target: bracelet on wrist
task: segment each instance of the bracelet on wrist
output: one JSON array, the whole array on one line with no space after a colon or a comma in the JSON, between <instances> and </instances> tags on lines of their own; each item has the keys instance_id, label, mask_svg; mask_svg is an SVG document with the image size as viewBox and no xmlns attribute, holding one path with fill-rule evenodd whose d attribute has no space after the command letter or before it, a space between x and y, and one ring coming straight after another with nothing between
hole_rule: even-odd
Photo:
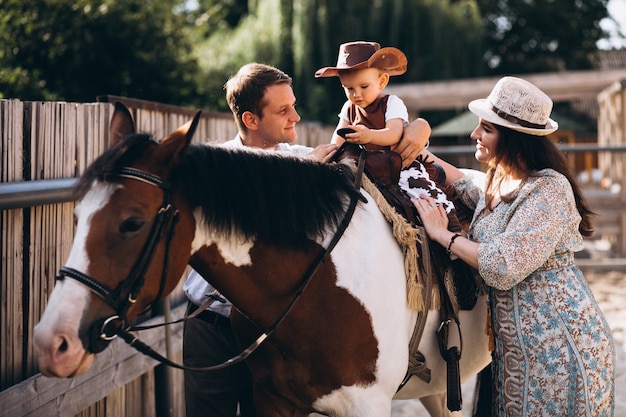
<instances>
[{"instance_id":1,"label":"bracelet on wrist","mask_svg":"<svg viewBox=\"0 0 626 417\"><path fill-rule=\"evenodd\" d=\"M461 235L457 233L455 233L450 239L447 245L446 249L446 253L449 255L453 254L452 253L451 248L455 240L459 237L461 237Z\"/></svg>"}]
</instances>

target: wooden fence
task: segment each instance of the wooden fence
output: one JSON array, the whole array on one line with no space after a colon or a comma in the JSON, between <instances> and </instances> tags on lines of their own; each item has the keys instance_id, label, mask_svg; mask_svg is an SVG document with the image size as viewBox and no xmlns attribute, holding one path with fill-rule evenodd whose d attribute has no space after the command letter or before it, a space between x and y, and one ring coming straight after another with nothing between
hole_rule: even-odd
<instances>
[{"instance_id":1,"label":"wooden fence","mask_svg":"<svg viewBox=\"0 0 626 417\"><path fill-rule=\"evenodd\" d=\"M615 191L607 198L606 193L603 201L598 201L596 205L599 216L599 223L606 225L609 218L614 218L614 226L607 226L616 228L609 234L609 239L615 248L615 252L626 258L626 185L623 178L626 171L626 152L619 153L603 153L599 155L599 168L608 181L607 187ZM598 96L599 111L598 126L598 144L603 146L622 145L626 144L626 79L613 83L602 91Z\"/></svg>"},{"instance_id":2,"label":"wooden fence","mask_svg":"<svg viewBox=\"0 0 626 417\"><path fill-rule=\"evenodd\" d=\"M93 367L83 376L64 380L50 379L39 375L32 351L32 335L34 326L41 316L54 285L54 276L68 256L74 233L73 215L74 201L0 211L0 227L2 234L0 245L0 300L0 416L127 416L184 415L182 372L156 366L155 362L136 353L121 342L115 341L109 349L98 355ZM115 100L123 101L130 108L139 131L151 133L156 138L161 138L190 119L196 110L116 97L107 97L100 103L26 102L15 100L0 100L0 183L78 177L91 162L107 148L109 122ZM200 142L220 142L233 138L237 131L231 114L204 112L193 141ZM142 336L162 354L169 353L172 359L181 362L181 325L171 328L172 344L167 346L164 332L156 330ZM313 145L328 142L332 129L302 122L298 127L299 143ZM184 296L179 286L172 296L174 318L182 316ZM173 387L169 392L159 392L164 385ZM165 404L169 410L158 410L157 404Z\"/></svg>"},{"instance_id":3,"label":"wooden fence","mask_svg":"<svg viewBox=\"0 0 626 417\"><path fill-rule=\"evenodd\" d=\"M0 417L33 416L129 416L146 417L184 414L183 384L181 371L155 366L154 361L136 353L120 341L116 341L106 350L98 355L91 369L79 377L61 380L45 378L38 373L32 350L32 332L44 309L54 284L54 276L68 256L74 232L73 215L74 202L68 202L0 211L0 228L2 232L0 243ZM108 146L108 126L113 106L109 103L118 99L125 102L135 117L138 130L151 133L160 138L190 119L194 110L135 100L107 97L105 102L84 104L53 102L24 102L17 100L0 100L0 183L78 177L91 162ZM621 83L599 95L601 116L599 124L599 144L625 143L626 118L624 87ZM219 142L232 138L237 133L231 115L205 112L196 132L194 141ZM601 204L603 208L611 207L610 212L602 217L614 219L603 225L603 233L612 234L623 252L625 247L626 217L623 209L626 192L620 196L609 195ZM180 362L182 325L171 327L171 344L166 343L168 338L160 331L146 333L141 338L155 346L156 350ZM298 126L299 143L311 146L328 142L333 128L301 122ZM614 182L621 182L626 152L599 159L600 168L613 175ZM181 317L184 308L180 285L171 298L173 318ZM158 316L149 320L161 321L164 317ZM163 393L163 387L171 389Z\"/></svg>"}]
</instances>

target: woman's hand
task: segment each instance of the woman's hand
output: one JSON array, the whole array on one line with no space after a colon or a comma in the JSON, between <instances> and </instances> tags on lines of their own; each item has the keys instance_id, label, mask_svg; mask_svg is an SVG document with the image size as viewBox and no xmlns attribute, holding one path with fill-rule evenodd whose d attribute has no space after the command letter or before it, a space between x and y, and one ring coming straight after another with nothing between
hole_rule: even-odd
<instances>
[{"instance_id":1,"label":"woman's hand","mask_svg":"<svg viewBox=\"0 0 626 417\"><path fill-rule=\"evenodd\" d=\"M418 212L426 232L431 239L442 244L448 240L451 233L448 230L448 226L449 220L443 204L438 204L431 197L423 196L411 200Z\"/></svg>"},{"instance_id":2,"label":"woman's hand","mask_svg":"<svg viewBox=\"0 0 626 417\"><path fill-rule=\"evenodd\" d=\"M424 226L425 231L431 239L444 247L449 254L453 254L475 269L479 270L478 257L479 244L464 237L458 236L447 229L449 220L443 205L437 205L434 199L425 196L417 199L411 199L418 212Z\"/></svg>"}]
</instances>

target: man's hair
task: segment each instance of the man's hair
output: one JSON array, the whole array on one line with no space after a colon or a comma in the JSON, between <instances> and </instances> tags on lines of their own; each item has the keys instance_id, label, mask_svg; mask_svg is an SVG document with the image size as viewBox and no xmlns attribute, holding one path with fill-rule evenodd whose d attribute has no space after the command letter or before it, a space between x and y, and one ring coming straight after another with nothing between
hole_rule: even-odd
<instances>
[{"instance_id":1,"label":"man's hair","mask_svg":"<svg viewBox=\"0 0 626 417\"><path fill-rule=\"evenodd\" d=\"M241 67L238 72L229 79L225 85L227 101L240 131L248 130L242 120L242 116L247 110L261 118L263 117L262 111L265 104L263 100L267 87L279 84L285 84L292 85L292 78L282 71L274 67L268 65L256 63L250 63Z\"/></svg>"}]
</instances>

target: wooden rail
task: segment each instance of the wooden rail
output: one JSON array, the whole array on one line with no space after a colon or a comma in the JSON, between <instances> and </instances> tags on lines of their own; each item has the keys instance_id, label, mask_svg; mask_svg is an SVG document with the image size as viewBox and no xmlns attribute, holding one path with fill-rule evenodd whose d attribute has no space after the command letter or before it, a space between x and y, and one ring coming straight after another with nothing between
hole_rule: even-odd
<instances>
[{"instance_id":1,"label":"wooden rail","mask_svg":"<svg viewBox=\"0 0 626 417\"><path fill-rule=\"evenodd\" d=\"M426 110L457 109L467 108L467 104L472 100L487 96L501 76L493 77L398 84L390 84L386 89L387 93L397 95L404 101L410 112L418 113ZM556 102L569 101L585 97L596 97L606 87L619 80L626 80L626 69L621 69L580 71L569 71L535 74L525 74L521 76L539 87Z\"/></svg>"},{"instance_id":2,"label":"wooden rail","mask_svg":"<svg viewBox=\"0 0 626 417\"><path fill-rule=\"evenodd\" d=\"M156 361L138 352L119 339L115 339L107 349L95 356L94 362L88 372L78 377L62 379L45 377L38 374L0 393L0 417L10 417L27 416L31 417L68 416L74 415L112 393L117 389L145 374L157 365ZM163 328L141 332L140 339L162 355L166 355L166 346ZM181 361L181 353L183 324L171 325L175 349L174 360ZM182 317L186 306L182 305L172 310L174 319ZM154 402L153 389L149 388L148 397L141 400L145 402ZM163 317L158 317L145 322L145 324L163 323ZM182 371L171 370L178 373L182 375Z\"/></svg>"},{"instance_id":3,"label":"wooden rail","mask_svg":"<svg viewBox=\"0 0 626 417\"><path fill-rule=\"evenodd\" d=\"M608 240L611 244L614 255L622 258L626 258L626 205L622 198L621 193L614 194L605 189L593 189L583 187L583 192L592 210L596 215L593 220L595 232L594 237Z\"/></svg>"},{"instance_id":4,"label":"wooden rail","mask_svg":"<svg viewBox=\"0 0 626 417\"><path fill-rule=\"evenodd\" d=\"M32 331L41 316L54 285L54 276L69 254L74 232L71 186L88 165L108 147L108 125L112 107L109 102L89 103L24 102L17 100L0 100L0 144L0 193L3 206L0 212L1 239L0 244L0 341L0 416L48 416L52 415L90 417L104 415L112 415L144 417L165 416L171 408L173 415L184 415L184 399L182 371L153 369L154 363L117 342L96 357L95 365L86 375L65 380L46 378L37 373L37 366L32 349ZM122 101L130 108L139 131L150 133L159 138L185 123L197 110L119 97L107 97L105 101ZM193 141L207 143L218 143L233 138L237 131L231 115L204 111ZM332 128L313 123L301 123L297 126L300 143L312 146L330 141ZM145 337L164 354L165 335L158 331ZM174 359L180 363L181 331L177 330L171 337ZM181 300L182 293L180 285L174 292L174 299ZM165 396L173 400L164 408L161 399ZM168 385L163 396L163 385Z\"/></svg>"}]
</instances>

